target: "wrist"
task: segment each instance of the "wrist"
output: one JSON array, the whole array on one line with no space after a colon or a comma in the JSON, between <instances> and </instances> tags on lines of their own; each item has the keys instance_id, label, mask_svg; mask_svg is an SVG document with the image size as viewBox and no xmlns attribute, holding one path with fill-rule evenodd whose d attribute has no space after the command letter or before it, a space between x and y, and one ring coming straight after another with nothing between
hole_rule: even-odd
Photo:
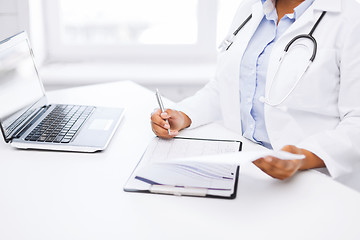
<instances>
[{"instance_id":1,"label":"wrist","mask_svg":"<svg viewBox=\"0 0 360 240\"><path fill-rule=\"evenodd\" d=\"M325 167L325 165L324 161L315 154L308 150L299 148L293 145L287 145L282 148L283 151L291 152L290 153L303 155L306 157L303 159L298 161L299 165L299 170L303 170L310 169L314 168Z\"/></svg>"},{"instance_id":2,"label":"wrist","mask_svg":"<svg viewBox=\"0 0 360 240\"><path fill-rule=\"evenodd\" d=\"M305 157L301 162L300 170L303 170L315 168L325 167L325 165L324 161L315 154L305 149L301 149L301 153L306 156Z\"/></svg>"},{"instance_id":3,"label":"wrist","mask_svg":"<svg viewBox=\"0 0 360 240\"><path fill-rule=\"evenodd\" d=\"M184 112L180 111L179 111L182 116L184 121L183 120L183 124L182 129L184 129L190 126L192 122L191 120Z\"/></svg>"}]
</instances>

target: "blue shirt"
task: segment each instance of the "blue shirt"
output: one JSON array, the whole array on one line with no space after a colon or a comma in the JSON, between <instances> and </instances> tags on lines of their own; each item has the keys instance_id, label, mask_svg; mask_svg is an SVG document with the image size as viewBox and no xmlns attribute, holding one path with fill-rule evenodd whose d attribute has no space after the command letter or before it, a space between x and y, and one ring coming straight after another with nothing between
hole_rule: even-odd
<instances>
[{"instance_id":1,"label":"blue shirt","mask_svg":"<svg viewBox=\"0 0 360 240\"><path fill-rule=\"evenodd\" d=\"M278 16L274 4L272 0L262 0L263 4L264 16L257 29L252 37L242 58L240 69L240 98L241 116L243 136L253 141L261 144L268 148L272 148L267 132L264 117L264 104L258 100L261 96L265 96L265 88L267 71L270 55L275 42L305 11L315 0L306 0L296 7L293 14L286 14L277 25Z\"/></svg>"}]
</instances>

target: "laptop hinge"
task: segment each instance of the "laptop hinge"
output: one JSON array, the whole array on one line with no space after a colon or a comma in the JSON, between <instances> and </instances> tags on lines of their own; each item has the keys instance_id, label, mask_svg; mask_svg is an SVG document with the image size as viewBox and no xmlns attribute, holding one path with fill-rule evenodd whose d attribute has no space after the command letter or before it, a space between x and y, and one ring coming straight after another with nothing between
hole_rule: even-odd
<instances>
[{"instance_id":1,"label":"laptop hinge","mask_svg":"<svg viewBox=\"0 0 360 240\"><path fill-rule=\"evenodd\" d=\"M47 105L49 106L44 106L40 108L25 121L24 122L12 135L10 138L10 140L14 139L15 138L20 138L20 136L32 126L43 114L44 112L48 110L48 108L52 105Z\"/></svg>"}]
</instances>

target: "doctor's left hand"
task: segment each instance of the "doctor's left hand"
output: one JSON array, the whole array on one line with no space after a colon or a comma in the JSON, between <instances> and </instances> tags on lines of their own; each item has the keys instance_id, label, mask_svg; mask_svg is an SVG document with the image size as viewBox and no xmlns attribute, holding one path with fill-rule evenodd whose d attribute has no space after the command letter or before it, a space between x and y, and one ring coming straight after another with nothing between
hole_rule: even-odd
<instances>
[{"instance_id":1,"label":"doctor's left hand","mask_svg":"<svg viewBox=\"0 0 360 240\"><path fill-rule=\"evenodd\" d=\"M292 159L286 160L282 160L272 156L268 156L256 160L252 162L264 172L269 175L280 180L284 180L293 176L298 170L302 170L320 167L325 167L324 161L308 150L302 149L292 145L287 145L281 149L294 154L300 154L305 155L305 158L301 160L296 160Z\"/></svg>"}]
</instances>

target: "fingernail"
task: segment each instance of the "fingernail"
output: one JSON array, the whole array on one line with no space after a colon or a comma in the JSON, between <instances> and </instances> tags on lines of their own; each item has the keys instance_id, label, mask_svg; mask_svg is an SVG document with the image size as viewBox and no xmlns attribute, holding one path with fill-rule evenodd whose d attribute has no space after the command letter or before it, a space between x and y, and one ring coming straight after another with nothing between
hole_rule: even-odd
<instances>
[{"instance_id":1,"label":"fingernail","mask_svg":"<svg viewBox=\"0 0 360 240\"><path fill-rule=\"evenodd\" d=\"M169 124L166 123L164 126L164 128L168 129L169 128L170 128Z\"/></svg>"},{"instance_id":2,"label":"fingernail","mask_svg":"<svg viewBox=\"0 0 360 240\"><path fill-rule=\"evenodd\" d=\"M272 162L272 157L268 157L270 156L266 157L263 159L267 162Z\"/></svg>"},{"instance_id":3,"label":"fingernail","mask_svg":"<svg viewBox=\"0 0 360 240\"><path fill-rule=\"evenodd\" d=\"M163 117L167 117L168 116L166 112L162 112L164 113L161 113L162 118Z\"/></svg>"}]
</instances>

